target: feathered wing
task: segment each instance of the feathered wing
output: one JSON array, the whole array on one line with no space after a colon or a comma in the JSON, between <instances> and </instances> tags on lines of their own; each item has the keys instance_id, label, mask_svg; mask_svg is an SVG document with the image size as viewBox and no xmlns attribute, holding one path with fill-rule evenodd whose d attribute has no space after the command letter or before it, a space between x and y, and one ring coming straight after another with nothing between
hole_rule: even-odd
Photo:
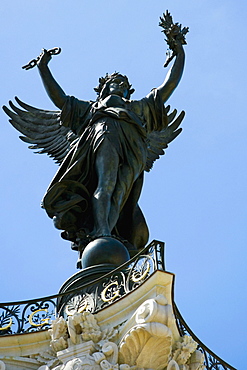
<instances>
[{"instance_id":1,"label":"feathered wing","mask_svg":"<svg viewBox=\"0 0 247 370\"><path fill-rule=\"evenodd\" d=\"M147 137L148 141L148 155L146 163L145 171L149 172L152 168L153 164L161 155L165 154L164 149L168 148L168 144L172 141L179 135L183 128L178 128L182 121L186 113L183 110L177 117L177 110L175 109L169 115L170 106L166 106L166 112L168 115L168 126L160 131L153 131L149 133Z\"/></svg>"},{"instance_id":2,"label":"feathered wing","mask_svg":"<svg viewBox=\"0 0 247 370\"><path fill-rule=\"evenodd\" d=\"M20 109L10 101L9 104L12 110L5 106L2 107L6 114L10 117L9 121L13 127L23 134L20 138L24 142L32 144L29 148L34 150L38 149L37 153L41 154L45 153L54 159L57 164L61 163L75 142L79 137L69 129L64 126L62 126L60 117L62 112L58 111L51 111L38 109L24 103L16 97L16 100L20 107L24 108L25 110Z\"/></svg>"}]
</instances>

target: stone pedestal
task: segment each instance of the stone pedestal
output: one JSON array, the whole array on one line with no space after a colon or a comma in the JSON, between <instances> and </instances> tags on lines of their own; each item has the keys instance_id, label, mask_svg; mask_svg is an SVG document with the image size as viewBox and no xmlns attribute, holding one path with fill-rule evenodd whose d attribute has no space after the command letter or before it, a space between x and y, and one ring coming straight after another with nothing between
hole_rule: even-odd
<instances>
[{"instance_id":1,"label":"stone pedestal","mask_svg":"<svg viewBox=\"0 0 247 370\"><path fill-rule=\"evenodd\" d=\"M188 335L181 336L178 330L173 310L173 294L174 274L158 270L153 273L144 283L115 302L113 297L112 303L94 314L86 311L86 306L79 311L65 317L61 316L51 322L51 329L35 333L15 335L0 337L0 370L17 370L31 369L48 370L52 369L61 370L114 370L138 369L169 370L204 370L204 356L197 348L197 343Z\"/></svg>"}]
</instances>

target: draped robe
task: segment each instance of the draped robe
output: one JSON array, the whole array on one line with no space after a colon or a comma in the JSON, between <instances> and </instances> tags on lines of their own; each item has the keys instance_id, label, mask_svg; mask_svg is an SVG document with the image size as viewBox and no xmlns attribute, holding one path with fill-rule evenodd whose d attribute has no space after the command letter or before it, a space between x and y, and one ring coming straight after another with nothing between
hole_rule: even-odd
<instances>
[{"instance_id":1,"label":"draped robe","mask_svg":"<svg viewBox=\"0 0 247 370\"><path fill-rule=\"evenodd\" d=\"M91 202L92 196L97 186L97 177L94 164L98 149L103 141L107 141L107 145L112 146L116 149L119 159L116 187L121 187L124 194L120 206L119 220L115 226L115 234L128 239L134 244L138 234L147 232L147 226L143 215L137 203L141 190L143 175L148 155L148 133L154 130L159 131L167 126L167 118L163 103L157 89L153 89L148 96L140 100L127 100L115 95L111 95L102 100L95 102L86 102L73 97L68 97L62 109L61 116L61 121L63 125L69 128L77 135L78 139L60 166L49 187L42 203L48 214L54 221L56 228L64 229L67 234L68 239L73 240L78 230L84 230L87 234L94 228L93 212ZM122 172L123 164L128 167L128 183L126 183L125 178ZM111 202L119 202L114 190Z\"/></svg>"}]
</instances>

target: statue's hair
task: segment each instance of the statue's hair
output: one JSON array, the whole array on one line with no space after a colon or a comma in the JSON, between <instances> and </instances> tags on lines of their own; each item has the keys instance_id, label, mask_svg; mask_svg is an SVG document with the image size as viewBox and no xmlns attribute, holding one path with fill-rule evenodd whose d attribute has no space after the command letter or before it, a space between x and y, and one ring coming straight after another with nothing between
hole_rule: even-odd
<instances>
[{"instance_id":1,"label":"statue's hair","mask_svg":"<svg viewBox=\"0 0 247 370\"><path fill-rule=\"evenodd\" d=\"M105 85L111 81L113 79L119 76L123 77L126 80L128 88L128 94L127 99L129 99L132 93L133 94L135 90L136 89L131 88L132 86L129 82L127 76L121 74L117 72L115 72L109 75L108 73L104 76L106 77L100 77L99 80L99 85L93 89L97 92L98 98L98 100L100 96L103 89Z\"/></svg>"}]
</instances>

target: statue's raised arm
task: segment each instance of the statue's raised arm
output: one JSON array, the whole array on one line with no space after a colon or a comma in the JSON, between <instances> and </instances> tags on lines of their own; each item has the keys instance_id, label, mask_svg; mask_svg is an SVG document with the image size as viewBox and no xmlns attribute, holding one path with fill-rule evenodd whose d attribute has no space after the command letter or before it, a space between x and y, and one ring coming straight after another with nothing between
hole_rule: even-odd
<instances>
[{"instance_id":1,"label":"statue's raised arm","mask_svg":"<svg viewBox=\"0 0 247 370\"><path fill-rule=\"evenodd\" d=\"M166 77L164 83L157 89L160 91L163 102L165 103L171 95L177 86L182 76L184 67L185 59L185 55L183 47L186 43L185 36L188 31L188 27L183 27L177 23L174 24L171 16L168 11L162 15L164 17L160 17L160 21L159 25L163 28L163 32L165 33L166 37L166 41L169 47L170 51L167 52L167 57L166 61L164 65L166 68L171 61L175 56L175 61L173 65L169 71Z\"/></svg>"},{"instance_id":2,"label":"statue's raised arm","mask_svg":"<svg viewBox=\"0 0 247 370\"><path fill-rule=\"evenodd\" d=\"M37 65L43 84L48 95L54 104L55 105L61 110L65 103L66 102L67 96L63 90L54 78L48 66L48 64L52 58L50 53L45 49L43 49L43 50L39 57L38 58Z\"/></svg>"},{"instance_id":3,"label":"statue's raised arm","mask_svg":"<svg viewBox=\"0 0 247 370\"><path fill-rule=\"evenodd\" d=\"M60 54L62 48L57 47L47 50L43 48L40 55L36 58L29 61L26 65L22 66L22 69L28 70L37 66L39 70L41 78L43 82L45 88L50 98L57 107L61 109L66 100L66 94L60 86L56 81L52 75L48 67L48 63L49 63L53 55Z\"/></svg>"}]
</instances>

